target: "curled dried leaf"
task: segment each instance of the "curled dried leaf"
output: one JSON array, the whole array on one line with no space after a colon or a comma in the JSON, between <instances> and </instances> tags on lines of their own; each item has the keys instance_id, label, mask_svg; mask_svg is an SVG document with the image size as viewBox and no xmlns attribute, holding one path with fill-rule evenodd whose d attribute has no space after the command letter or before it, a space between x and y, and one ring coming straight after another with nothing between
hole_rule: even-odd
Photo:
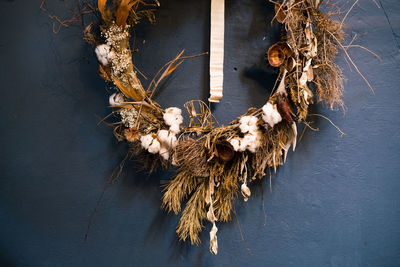
<instances>
[{"instance_id":1,"label":"curled dried leaf","mask_svg":"<svg viewBox=\"0 0 400 267\"><path fill-rule=\"evenodd\" d=\"M287 99L286 95L280 94L278 94L277 99L277 105L278 111L282 117L285 122L290 125L293 123L292 113L293 114L291 106L290 106L288 98Z\"/></svg>"}]
</instances>

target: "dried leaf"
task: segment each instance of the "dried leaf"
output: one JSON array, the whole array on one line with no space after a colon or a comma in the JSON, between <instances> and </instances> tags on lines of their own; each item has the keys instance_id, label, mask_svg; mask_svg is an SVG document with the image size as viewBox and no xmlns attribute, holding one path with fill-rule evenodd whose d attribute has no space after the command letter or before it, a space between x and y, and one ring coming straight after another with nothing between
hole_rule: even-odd
<instances>
[{"instance_id":1,"label":"dried leaf","mask_svg":"<svg viewBox=\"0 0 400 267\"><path fill-rule=\"evenodd\" d=\"M106 21L106 4L107 0L98 0L98 8L101 14L104 21Z\"/></svg>"},{"instance_id":2,"label":"dried leaf","mask_svg":"<svg viewBox=\"0 0 400 267\"><path fill-rule=\"evenodd\" d=\"M112 76L112 79L115 84L126 97L133 99L136 101L141 101L143 100L141 96L140 97L130 85L129 88L125 88L122 84L116 77Z\"/></svg>"},{"instance_id":3,"label":"dried leaf","mask_svg":"<svg viewBox=\"0 0 400 267\"><path fill-rule=\"evenodd\" d=\"M116 24L119 26L124 26L126 25L126 21L129 15L129 12L133 5L134 5L135 1L127 0L122 0L120 5L118 8L116 15Z\"/></svg>"}]
</instances>

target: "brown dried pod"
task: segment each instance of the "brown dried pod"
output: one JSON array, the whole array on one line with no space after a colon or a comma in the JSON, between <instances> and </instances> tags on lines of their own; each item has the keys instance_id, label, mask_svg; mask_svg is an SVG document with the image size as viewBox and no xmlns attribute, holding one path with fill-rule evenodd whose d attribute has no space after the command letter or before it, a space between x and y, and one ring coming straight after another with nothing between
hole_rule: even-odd
<instances>
[{"instance_id":1,"label":"brown dried pod","mask_svg":"<svg viewBox=\"0 0 400 267\"><path fill-rule=\"evenodd\" d=\"M277 105L278 111L282 117L284 121L286 121L290 126L293 122L292 113L293 113L287 97L286 96L282 94L278 94L277 99Z\"/></svg>"},{"instance_id":2,"label":"brown dried pod","mask_svg":"<svg viewBox=\"0 0 400 267\"><path fill-rule=\"evenodd\" d=\"M278 22L283 23L286 17L286 12L287 8L283 3L282 5L282 1L278 1L275 5L275 10L276 18Z\"/></svg>"},{"instance_id":3,"label":"brown dried pod","mask_svg":"<svg viewBox=\"0 0 400 267\"><path fill-rule=\"evenodd\" d=\"M216 144L216 148L217 150L218 156L222 161L226 162L230 161L233 157L235 152L233 147L229 142L225 140L226 141L221 141Z\"/></svg>"},{"instance_id":4,"label":"brown dried pod","mask_svg":"<svg viewBox=\"0 0 400 267\"><path fill-rule=\"evenodd\" d=\"M274 67L278 67L284 63L285 59L291 56L292 52L289 46L288 46L286 42L278 42L271 46L268 51L268 60L270 65Z\"/></svg>"},{"instance_id":5,"label":"brown dried pod","mask_svg":"<svg viewBox=\"0 0 400 267\"><path fill-rule=\"evenodd\" d=\"M292 71L295 67L297 63L296 62L294 58L292 57L291 56L288 60L287 66L287 70L290 71Z\"/></svg>"}]
</instances>

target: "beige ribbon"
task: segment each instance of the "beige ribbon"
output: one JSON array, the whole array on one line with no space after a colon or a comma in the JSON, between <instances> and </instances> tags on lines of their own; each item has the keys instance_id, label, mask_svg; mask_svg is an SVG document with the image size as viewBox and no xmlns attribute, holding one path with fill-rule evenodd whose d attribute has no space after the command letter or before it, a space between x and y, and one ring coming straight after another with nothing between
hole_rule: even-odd
<instances>
[{"instance_id":1,"label":"beige ribbon","mask_svg":"<svg viewBox=\"0 0 400 267\"><path fill-rule=\"evenodd\" d=\"M223 73L224 51L224 0L211 0L211 19L210 42L210 65L209 69L210 73L210 93L209 102L219 102L223 95Z\"/></svg>"}]
</instances>

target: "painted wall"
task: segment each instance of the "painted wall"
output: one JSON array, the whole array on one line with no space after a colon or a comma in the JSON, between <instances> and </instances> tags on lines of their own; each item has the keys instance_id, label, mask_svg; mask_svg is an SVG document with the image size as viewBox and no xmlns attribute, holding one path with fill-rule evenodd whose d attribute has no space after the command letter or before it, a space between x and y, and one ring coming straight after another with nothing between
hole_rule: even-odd
<instances>
[{"instance_id":1,"label":"painted wall","mask_svg":"<svg viewBox=\"0 0 400 267\"><path fill-rule=\"evenodd\" d=\"M312 112L326 115L348 135L342 137L326 120L316 117L310 118L319 132L307 130L295 153L289 153L287 164L272 178L272 193L266 179L251 186L252 197L246 204L241 199L236 202L237 217L229 224L219 224L219 255L213 257L208 251L208 224L202 236L203 244L198 248L176 241L175 228L178 218L160 210L160 180L168 179L168 174L160 172L151 176L136 172L132 163L127 165L120 181L107 190L96 214L87 241L82 241L89 218L108 177L125 155L126 146L113 138L110 128L96 123L109 112L107 87L96 73L98 64L90 47L82 42L80 26L62 30L58 35L52 33L51 22L39 9L40 1L2 0L0 4L0 80L2 95L0 109L2 116L0 136L0 262L2 266L294 266L400 266L400 154L399 62L400 4L397 0L376 1L384 8L377 8L373 1L361 0L348 17L348 33L359 38L355 43L370 48L382 58L384 65L364 50L353 48L348 51L377 92L373 95L357 73L349 70L342 56L338 58L346 77L344 98L348 112L333 112L320 105L314 107ZM222 103L214 107L214 114L224 124L245 112L249 106L260 106L266 101L276 77L276 71L266 65L264 56L266 48L279 38L279 26L269 24L273 16L272 5L264 0L227 0L226 12L225 93ZM207 51L209 31L209 1L164 0L158 12L158 26L143 24L137 27L136 42L139 51L134 58L136 65L149 77L182 49L189 55ZM157 99L164 107L179 106L192 99L206 99L208 95L207 56L186 61L158 92ZM49 1L48 8L62 17L67 16L63 1ZM262 205L263 190L267 218L265 226ZM237 220L239 220L245 242L241 238Z\"/></svg>"}]
</instances>

